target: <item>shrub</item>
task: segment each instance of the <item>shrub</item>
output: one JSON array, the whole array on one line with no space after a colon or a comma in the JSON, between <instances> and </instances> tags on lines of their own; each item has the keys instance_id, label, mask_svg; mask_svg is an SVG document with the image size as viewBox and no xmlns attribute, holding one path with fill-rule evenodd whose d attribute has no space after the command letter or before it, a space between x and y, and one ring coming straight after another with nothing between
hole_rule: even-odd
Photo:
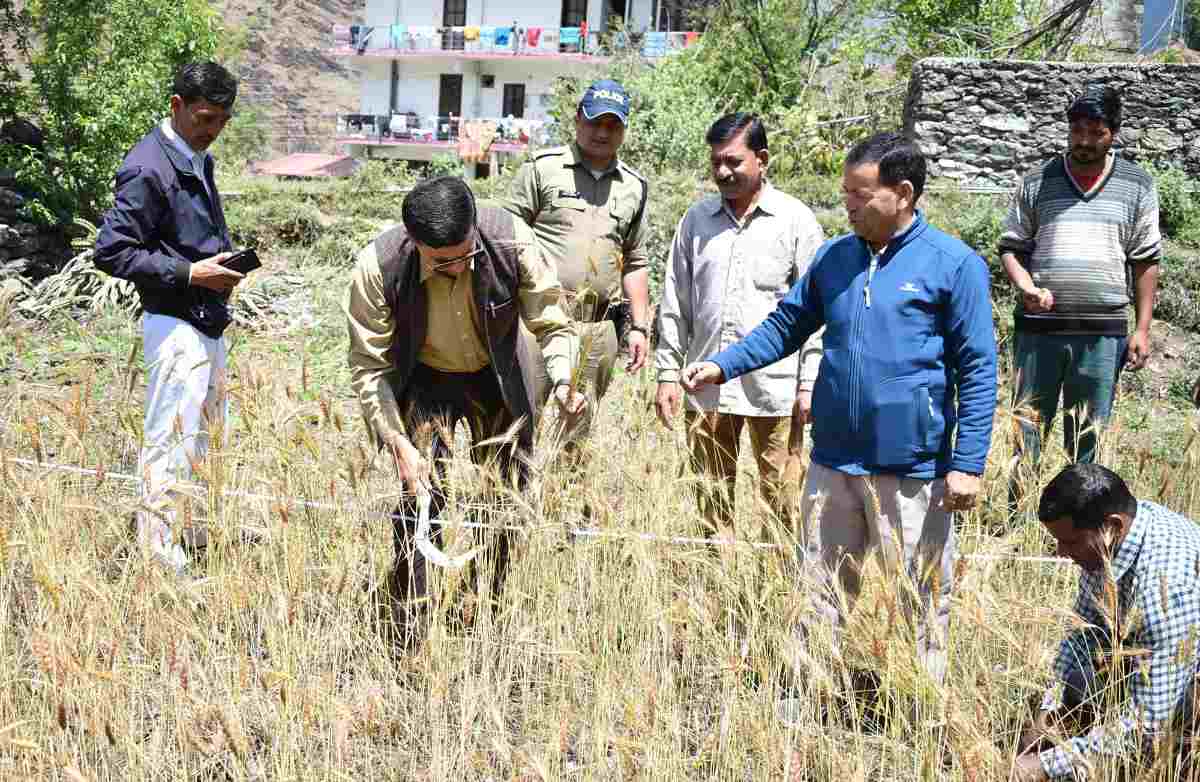
<instances>
[{"instance_id":1,"label":"shrub","mask_svg":"<svg viewBox=\"0 0 1200 782\"><path fill-rule=\"evenodd\" d=\"M235 246L255 247L260 253L284 246L309 246L316 242L323 232L328 220L315 205L295 192L281 191L268 194L248 193L245 197L229 202L226 208L227 223Z\"/></svg>"},{"instance_id":2,"label":"shrub","mask_svg":"<svg viewBox=\"0 0 1200 782\"><path fill-rule=\"evenodd\" d=\"M1179 167L1155 163L1148 168L1155 180L1158 193L1160 228L1165 236L1200 245L1200 205L1200 201L1190 189L1190 177Z\"/></svg>"},{"instance_id":3,"label":"shrub","mask_svg":"<svg viewBox=\"0 0 1200 782\"><path fill-rule=\"evenodd\" d=\"M1154 313L1156 318L1191 331L1200 331L1200 267L1190 258L1181 257L1172 245L1168 244L1160 269L1158 293Z\"/></svg>"}]
</instances>

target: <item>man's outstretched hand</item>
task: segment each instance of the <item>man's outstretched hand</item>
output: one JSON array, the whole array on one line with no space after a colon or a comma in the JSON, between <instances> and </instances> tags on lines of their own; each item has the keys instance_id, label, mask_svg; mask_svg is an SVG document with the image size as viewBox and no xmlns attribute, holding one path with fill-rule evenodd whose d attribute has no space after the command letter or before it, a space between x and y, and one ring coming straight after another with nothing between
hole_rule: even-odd
<instances>
[{"instance_id":1,"label":"man's outstretched hand","mask_svg":"<svg viewBox=\"0 0 1200 782\"><path fill-rule=\"evenodd\" d=\"M690 364L684 369L681 376L681 383L688 392L695 393L706 386L723 383L725 379L721 368L713 362L706 361Z\"/></svg>"}]
</instances>

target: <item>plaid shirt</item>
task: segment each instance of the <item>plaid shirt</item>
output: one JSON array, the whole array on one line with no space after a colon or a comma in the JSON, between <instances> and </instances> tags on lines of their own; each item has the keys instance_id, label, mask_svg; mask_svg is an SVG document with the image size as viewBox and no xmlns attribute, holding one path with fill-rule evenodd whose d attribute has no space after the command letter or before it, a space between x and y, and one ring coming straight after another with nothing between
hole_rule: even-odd
<instances>
[{"instance_id":1,"label":"plaid shirt","mask_svg":"<svg viewBox=\"0 0 1200 782\"><path fill-rule=\"evenodd\" d=\"M1057 683L1046 695L1041 708L1048 710L1059 706L1058 689L1072 669L1102 670L1111 661L1114 643L1124 656L1117 666L1130 673L1126 679L1129 697L1113 720L1040 755L1043 768L1051 778L1073 775L1085 779L1091 757L1131 756L1166 727L1187 696L1198 666L1197 636L1200 631L1200 525L1155 503L1140 501L1134 521L1107 568L1082 572L1074 611L1091 626L1075 632L1063 640L1052 670Z\"/></svg>"}]
</instances>

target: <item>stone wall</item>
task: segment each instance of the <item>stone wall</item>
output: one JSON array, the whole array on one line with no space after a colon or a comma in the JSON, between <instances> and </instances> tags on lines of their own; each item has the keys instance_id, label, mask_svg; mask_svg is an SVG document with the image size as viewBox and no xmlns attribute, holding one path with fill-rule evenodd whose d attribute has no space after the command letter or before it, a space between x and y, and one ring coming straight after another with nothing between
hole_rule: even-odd
<instances>
[{"instance_id":1,"label":"stone wall","mask_svg":"<svg viewBox=\"0 0 1200 782\"><path fill-rule=\"evenodd\" d=\"M965 185L1013 186L1021 174L1065 148L1067 137L1066 109L1070 99L1088 81L1102 81L1121 89L1124 97L1123 126L1116 143L1126 157L1142 161L1162 159L1182 166L1191 173L1200 176L1200 65L1101 63L1092 64L931 58L918 62L913 71L904 110L904 129L920 144L930 161L932 174L956 179Z\"/></svg>"},{"instance_id":2,"label":"stone wall","mask_svg":"<svg viewBox=\"0 0 1200 782\"><path fill-rule=\"evenodd\" d=\"M62 228L46 228L32 223L21 216L25 198L16 190L0 185L0 281L12 277L25 277L36 281L56 273L70 258L72 253L66 233Z\"/></svg>"}]
</instances>

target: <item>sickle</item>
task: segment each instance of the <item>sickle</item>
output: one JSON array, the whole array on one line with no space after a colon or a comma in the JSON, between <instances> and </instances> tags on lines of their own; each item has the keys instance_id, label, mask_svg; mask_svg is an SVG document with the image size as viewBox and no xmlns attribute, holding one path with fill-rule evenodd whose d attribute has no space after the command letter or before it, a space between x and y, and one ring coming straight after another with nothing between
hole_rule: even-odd
<instances>
[{"instance_id":1,"label":"sickle","mask_svg":"<svg viewBox=\"0 0 1200 782\"><path fill-rule=\"evenodd\" d=\"M417 495L418 505L418 525L415 537L415 543L418 550L427 560L440 567L451 569L461 569L477 555L478 549L473 549L461 555L454 557L449 556L439 549L432 541L430 537L430 521L431 493L427 491L422 491Z\"/></svg>"}]
</instances>

